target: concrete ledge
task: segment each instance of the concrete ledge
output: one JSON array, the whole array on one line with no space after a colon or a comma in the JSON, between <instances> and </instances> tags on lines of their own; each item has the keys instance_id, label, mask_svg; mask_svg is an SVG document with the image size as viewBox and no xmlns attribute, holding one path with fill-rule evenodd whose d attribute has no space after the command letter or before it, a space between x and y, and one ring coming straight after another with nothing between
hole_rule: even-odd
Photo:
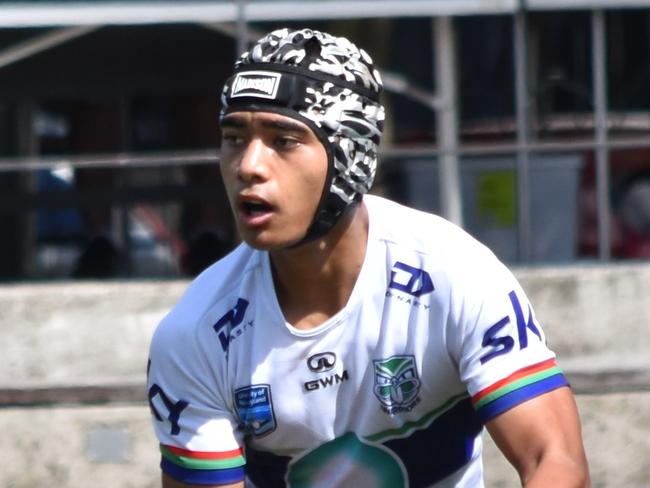
<instances>
[{"instance_id":1,"label":"concrete ledge","mask_svg":"<svg viewBox=\"0 0 650 488\"><path fill-rule=\"evenodd\" d=\"M75 407L0 409L0 428L4 434L0 438L0 447L3 453L2 469L0 469L0 486L10 488L57 487L64 488L85 488L89 486L131 488L160 488L159 455L157 443L150 424L148 407L112 405L97 407Z\"/></svg>"},{"instance_id":2,"label":"concrete ledge","mask_svg":"<svg viewBox=\"0 0 650 488\"><path fill-rule=\"evenodd\" d=\"M52 385L75 387L82 385L133 384L144 381L149 341L155 327L182 294L189 282L180 280L159 282L65 282L50 284L0 285L0 332L4 340L3 366L0 370L0 388L46 388ZM536 310L537 317L544 327L550 346L558 353L560 364L579 384L584 374L599 375L602 380L613 381L616 374L644 383L650 368L650 262L625 265L514 269Z\"/></svg>"},{"instance_id":3,"label":"concrete ledge","mask_svg":"<svg viewBox=\"0 0 650 488\"><path fill-rule=\"evenodd\" d=\"M38 388L0 388L0 407L25 407L55 405L63 404L70 405L117 403L145 403L147 396L145 383L132 384L85 386L64 386L60 387L54 386Z\"/></svg>"},{"instance_id":4,"label":"concrete ledge","mask_svg":"<svg viewBox=\"0 0 650 488\"><path fill-rule=\"evenodd\" d=\"M633 370L650 370L650 262L635 262L630 264L573 266L554 268L534 268L516 269L515 273L526 291L545 330L549 344L558 354L561 364L566 371Z\"/></svg>"},{"instance_id":5,"label":"concrete ledge","mask_svg":"<svg viewBox=\"0 0 650 488\"><path fill-rule=\"evenodd\" d=\"M68 405L90 405L114 403L120 403L141 404L147 402L146 387L144 382L94 385L71 385L61 386L53 385L45 387L30 387L0 388L0 407L22 407ZM580 372L571 372L566 374L574 392L581 395L592 394L650 392L650 371L618 371Z\"/></svg>"},{"instance_id":6,"label":"concrete ledge","mask_svg":"<svg viewBox=\"0 0 650 488\"><path fill-rule=\"evenodd\" d=\"M94 389L97 401L138 401L137 384L144 384L147 353L151 336L156 326L185 290L188 281L100 282L69 282L20 285L0 285L0 332L4 340L3 366L0 370L0 404L25 404L30 401L21 392L35 397L35 403L51 403L57 395L74 402L92 401L87 395ZM647 390L650 385L650 262L625 265L514 269L527 292L545 329L550 346L558 353L560 363L578 392Z\"/></svg>"},{"instance_id":7,"label":"concrete ledge","mask_svg":"<svg viewBox=\"0 0 650 488\"><path fill-rule=\"evenodd\" d=\"M51 487L84 488L91 484L98 487L147 488L159 487L159 454L147 406L141 405L126 405L114 404L109 406L38 408L0 408L0 448L3 453L3 467L0 471L0 486L15 488ZM650 392L598 395L579 395L577 399L583 422L583 431L594 488L646 488L650 479L650 438L647 434L650 423ZM517 475L486 434L485 468L486 472L486 486L492 488L507 488L520 486Z\"/></svg>"},{"instance_id":8,"label":"concrete ledge","mask_svg":"<svg viewBox=\"0 0 650 488\"><path fill-rule=\"evenodd\" d=\"M47 387L53 384L61 386L96 385L144 381L150 338L156 326L187 287L186 281L152 282L65 282L50 284L10 285L0 286L0 333L6 346L3 350L3 366L0 370L0 387Z\"/></svg>"}]
</instances>

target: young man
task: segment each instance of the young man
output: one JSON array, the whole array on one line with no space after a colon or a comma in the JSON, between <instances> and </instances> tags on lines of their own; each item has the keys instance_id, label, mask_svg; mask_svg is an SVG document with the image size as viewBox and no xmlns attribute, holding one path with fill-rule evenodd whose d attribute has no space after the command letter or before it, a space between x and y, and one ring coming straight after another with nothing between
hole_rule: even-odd
<instances>
[{"instance_id":1,"label":"young man","mask_svg":"<svg viewBox=\"0 0 650 488\"><path fill-rule=\"evenodd\" d=\"M409 209L378 197L364 196L373 180L384 115L379 99L381 80L368 55L345 39L310 30L282 30L269 34L241 57L223 91L221 170L243 245L200 275L157 330L151 348L148 385L154 427L161 444L163 487L210 486L244 487L244 480L257 487L482 487L481 440L483 425L518 472L525 487L587 487L589 478L574 399L520 285L491 252L460 229L438 217Z\"/></svg>"}]
</instances>

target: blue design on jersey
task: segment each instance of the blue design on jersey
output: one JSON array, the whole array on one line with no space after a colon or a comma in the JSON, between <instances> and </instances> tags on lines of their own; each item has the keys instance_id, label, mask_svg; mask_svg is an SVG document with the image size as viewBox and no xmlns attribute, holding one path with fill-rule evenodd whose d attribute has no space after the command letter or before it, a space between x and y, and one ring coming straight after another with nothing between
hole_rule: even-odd
<instances>
[{"instance_id":1,"label":"blue design on jersey","mask_svg":"<svg viewBox=\"0 0 650 488\"><path fill-rule=\"evenodd\" d=\"M247 446L246 452L247 458L246 472L257 488L286 488L285 479L290 481L290 486L309 486L308 481L322 469L327 469L327 460L342 456L351 462L355 459L359 461L359 469L378 475L390 487L401 488L407 484L397 480L401 472L407 474L409 488L424 488L442 480L467 464L472 457L475 439L483 428L470 399L466 397L438 417L425 428L413 431L409 436L376 443L358 437L352 432L319 446L292 464L290 457L255 450ZM383 452L372 445L385 447Z\"/></svg>"},{"instance_id":2,"label":"blue design on jersey","mask_svg":"<svg viewBox=\"0 0 650 488\"><path fill-rule=\"evenodd\" d=\"M245 470L247 476L256 488L286 488L285 479L291 457L277 455L270 452L256 450L249 445L246 445L246 463Z\"/></svg>"},{"instance_id":3,"label":"blue design on jersey","mask_svg":"<svg viewBox=\"0 0 650 488\"><path fill-rule=\"evenodd\" d=\"M232 330L239 326L243 321L249 302L242 298L238 298L237 304L217 321L213 327L219 338L223 351L226 352L230 343Z\"/></svg>"},{"instance_id":4,"label":"blue design on jersey","mask_svg":"<svg viewBox=\"0 0 650 488\"><path fill-rule=\"evenodd\" d=\"M163 457L160 464L162 470L167 474L176 480L191 484L203 485L226 484L235 483L244 480L244 467L212 470L198 469L190 469L179 466L167 459Z\"/></svg>"},{"instance_id":5,"label":"blue design on jersey","mask_svg":"<svg viewBox=\"0 0 650 488\"><path fill-rule=\"evenodd\" d=\"M256 437L262 437L274 431L277 427L273 409L270 385L251 385L236 390L234 395L235 405L240 421L239 428L247 434L251 434Z\"/></svg>"},{"instance_id":6,"label":"blue design on jersey","mask_svg":"<svg viewBox=\"0 0 650 488\"><path fill-rule=\"evenodd\" d=\"M154 405L153 400L156 396L160 397L164 405L168 412L167 418L171 424L170 435L178 435L180 432L179 420L181 412L188 406L188 401L180 400L175 403L166 395L160 386L154 383L150 388L148 392L148 400L150 409L157 421L163 421L163 419L159 412Z\"/></svg>"},{"instance_id":7,"label":"blue design on jersey","mask_svg":"<svg viewBox=\"0 0 650 488\"><path fill-rule=\"evenodd\" d=\"M508 335L501 337L495 337L510 321L509 316L505 316L495 324L488 328L483 337L482 344L484 348L488 347L493 348L488 352L479 358L482 365L483 364L496 357L507 353L513 349L514 345L514 339Z\"/></svg>"},{"instance_id":8,"label":"blue design on jersey","mask_svg":"<svg viewBox=\"0 0 650 488\"><path fill-rule=\"evenodd\" d=\"M524 317L522 308L515 291L510 291L509 296L516 317L520 348L523 349L528 346L528 338L526 329L530 329L539 339L541 341L543 340L540 332L533 319L532 312L532 308L528 305L528 317L527 321Z\"/></svg>"},{"instance_id":9,"label":"blue design on jersey","mask_svg":"<svg viewBox=\"0 0 650 488\"><path fill-rule=\"evenodd\" d=\"M408 437L386 441L382 444L398 455L405 467L409 478L409 488L423 488L431 485L452 474L470 461L474 448L474 442L483 427L471 403L471 399L466 398L437 418L425 429L415 431Z\"/></svg>"},{"instance_id":10,"label":"blue design on jersey","mask_svg":"<svg viewBox=\"0 0 650 488\"><path fill-rule=\"evenodd\" d=\"M395 289L409 294L416 297L420 297L420 296L434 291L434 286L429 273L421 269L411 266L399 261L396 261L391 272L391 280L389 284L389 288ZM410 276L406 283L396 281L396 278L398 273L396 270L405 272Z\"/></svg>"}]
</instances>

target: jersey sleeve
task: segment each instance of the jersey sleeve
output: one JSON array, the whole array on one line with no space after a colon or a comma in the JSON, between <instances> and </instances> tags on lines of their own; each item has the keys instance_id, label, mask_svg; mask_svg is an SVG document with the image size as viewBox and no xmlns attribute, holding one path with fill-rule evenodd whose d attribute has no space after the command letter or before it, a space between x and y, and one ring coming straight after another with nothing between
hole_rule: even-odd
<instances>
[{"instance_id":1,"label":"jersey sleeve","mask_svg":"<svg viewBox=\"0 0 650 488\"><path fill-rule=\"evenodd\" d=\"M466 385L474 407L483 423L525 401L568 384L556 361L555 355L547 346L545 336L525 293L512 273L490 253L484 253L482 262L464 270L463 276L469 285L456 288L452 295L453 326L450 332L455 349L452 353L458 364L461 379Z\"/></svg>"},{"instance_id":2,"label":"jersey sleeve","mask_svg":"<svg viewBox=\"0 0 650 488\"><path fill-rule=\"evenodd\" d=\"M167 318L158 328L152 340L147 374L148 382L148 396L154 430L160 444L162 470L173 479L190 484L204 485L233 483L244 480L244 467L245 461L241 437L237 430L237 421L229 405L229 396L223 380L225 364L220 364L204 348L207 341L201 339L200 330L183 328Z\"/></svg>"}]
</instances>

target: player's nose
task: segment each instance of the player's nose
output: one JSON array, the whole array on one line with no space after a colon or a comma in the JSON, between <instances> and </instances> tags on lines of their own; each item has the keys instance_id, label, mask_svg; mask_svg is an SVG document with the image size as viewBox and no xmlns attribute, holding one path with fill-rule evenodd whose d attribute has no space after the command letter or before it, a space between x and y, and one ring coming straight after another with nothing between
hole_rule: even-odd
<instances>
[{"instance_id":1,"label":"player's nose","mask_svg":"<svg viewBox=\"0 0 650 488\"><path fill-rule=\"evenodd\" d=\"M264 180L268 178L268 153L266 146L262 140L258 138L252 138L241 155L237 171L239 179L246 182Z\"/></svg>"}]
</instances>

